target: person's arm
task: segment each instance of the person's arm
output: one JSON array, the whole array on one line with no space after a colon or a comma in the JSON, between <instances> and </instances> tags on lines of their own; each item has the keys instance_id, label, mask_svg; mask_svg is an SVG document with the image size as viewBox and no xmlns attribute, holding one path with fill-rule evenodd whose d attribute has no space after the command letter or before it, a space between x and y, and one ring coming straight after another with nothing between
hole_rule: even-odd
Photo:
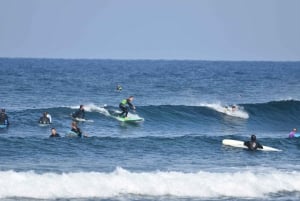
<instances>
[{"instance_id":1,"label":"person's arm","mask_svg":"<svg viewBox=\"0 0 300 201\"><path fill-rule=\"evenodd\" d=\"M263 146L259 143L257 143L257 148L263 149Z\"/></svg>"},{"instance_id":2,"label":"person's arm","mask_svg":"<svg viewBox=\"0 0 300 201\"><path fill-rule=\"evenodd\" d=\"M129 101L127 102L130 108L131 109L135 110L135 106L130 102Z\"/></svg>"},{"instance_id":3,"label":"person's arm","mask_svg":"<svg viewBox=\"0 0 300 201\"><path fill-rule=\"evenodd\" d=\"M244 144L246 146L249 148L250 146L250 142L249 141L245 141Z\"/></svg>"}]
</instances>

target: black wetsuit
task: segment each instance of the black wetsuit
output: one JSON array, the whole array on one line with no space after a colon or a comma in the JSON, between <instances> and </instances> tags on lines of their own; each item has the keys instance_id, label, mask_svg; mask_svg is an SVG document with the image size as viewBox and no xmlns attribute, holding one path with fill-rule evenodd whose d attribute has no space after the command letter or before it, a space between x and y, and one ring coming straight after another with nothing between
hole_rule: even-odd
<instances>
[{"instance_id":1,"label":"black wetsuit","mask_svg":"<svg viewBox=\"0 0 300 201\"><path fill-rule=\"evenodd\" d=\"M50 124L50 119L47 117L44 116L40 118L39 121L40 124Z\"/></svg>"},{"instance_id":2,"label":"black wetsuit","mask_svg":"<svg viewBox=\"0 0 300 201\"><path fill-rule=\"evenodd\" d=\"M263 146L259 143L256 141L248 141L244 142L244 145L248 147L248 149L254 151L255 149L256 151L258 147L259 148L263 149Z\"/></svg>"},{"instance_id":3,"label":"black wetsuit","mask_svg":"<svg viewBox=\"0 0 300 201\"><path fill-rule=\"evenodd\" d=\"M83 119L85 118L85 111L84 110L80 110L79 108L79 110L72 114L73 119L74 118L78 118Z\"/></svg>"},{"instance_id":4,"label":"black wetsuit","mask_svg":"<svg viewBox=\"0 0 300 201\"><path fill-rule=\"evenodd\" d=\"M78 137L82 137L82 133L80 129L81 128L76 127L78 128L73 128L70 130L78 135Z\"/></svg>"},{"instance_id":5,"label":"black wetsuit","mask_svg":"<svg viewBox=\"0 0 300 201\"><path fill-rule=\"evenodd\" d=\"M49 138L60 137L61 137L57 132L56 135L50 135Z\"/></svg>"},{"instance_id":6,"label":"black wetsuit","mask_svg":"<svg viewBox=\"0 0 300 201\"><path fill-rule=\"evenodd\" d=\"M123 99L119 105L119 107L122 111L122 114L121 112L120 116L127 117L129 110L129 108L132 109L134 109L134 107L132 103L131 103L129 99L124 99L124 101ZM125 105L128 104L129 106L130 107L127 106Z\"/></svg>"}]
</instances>

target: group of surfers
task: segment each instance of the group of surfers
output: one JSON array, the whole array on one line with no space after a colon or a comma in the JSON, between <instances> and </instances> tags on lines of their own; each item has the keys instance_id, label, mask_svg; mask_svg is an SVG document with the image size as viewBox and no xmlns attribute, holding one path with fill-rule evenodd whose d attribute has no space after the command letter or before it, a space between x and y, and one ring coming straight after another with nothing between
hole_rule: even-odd
<instances>
[{"instance_id":1,"label":"group of surfers","mask_svg":"<svg viewBox=\"0 0 300 201\"><path fill-rule=\"evenodd\" d=\"M74 121L72 121L71 126L71 132L75 134L79 137L87 137L87 135L82 133L81 129L78 127L77 120L81 119L85 119L85 112L84 105L80 105L79 109L71 115ZM124 99L120 102L119 107L120 108L122 112L119 114L117 115L120 117L127 118L130 108L131 110L135 110L136 109L132 102L134 98L133 96L130 96L126 99ZM40 118L39 123L42 124L50 124L52 123L52 119L50 114L48 112L44 112L42 117ZM48 137L59 137L61 136L57 133L56 128L52 128L51 131L51 135Z\"/></svg>"},{"instance_id":2,"label":"group of surfers","mask_svg":"<svg viewBox=\"0 0 300 201\"><path fill-rule=\"evenodd\" d=\"M72 118L76 121L72 121L71 126L71 132L75 133L78 137L83 137L83 136L87 137L87 135L84 135L81 130L78 126L76 119L85 119L85 114L84 105L80 105L79 110L73 113ZM130 96L126 99L124 99L120 102L119 107L120 108L122 112L118 114L120 117L127 118L129 110L130 109L134 110L136 109L132 102L134 98L133 96ZM245 140L244 145L248 147L249 150L256 150L257 148L261 148L262 150L263 146L258 142L257 143L256 137L255 135L251 135L250 141L246 141ZM40 117L39 122L41 124L50 124L52 123L52 119L51 115L47 112L44 112L42 117ZM6 113L5 114L5 109L1 109L0 112L0 125L9 125L8 117ZM61 136L57 133L56 128L52 128L51 131L51 135L48 137L59 137ZM289 134L288 138L292 138L296 137L297 130L295 127ZM236 106L232 106L232 111L234 111L237 109ZM117 86L117 90L122 90L122 88Z\"/></svg>"}]
</instances>

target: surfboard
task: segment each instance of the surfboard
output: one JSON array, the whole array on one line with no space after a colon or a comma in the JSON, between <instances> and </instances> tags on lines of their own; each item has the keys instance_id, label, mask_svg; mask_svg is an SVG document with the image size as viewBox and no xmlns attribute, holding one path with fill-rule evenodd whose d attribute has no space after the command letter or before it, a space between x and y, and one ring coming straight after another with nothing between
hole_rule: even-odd
<instances>
[{"instance_id":1,"label":"surfboard","mask_svg":"<svg viewBox=\"0 0 300 201\"><path fill-rule=\"evenodd\" d=\"M119 121L124 122L140 122L144 121L144 119L139 117L120 117L116 116L115 118Z\"/></svg>"},{"instance_id":2,"label":"surfboard","mask_svg":"<svg viewBox=\"0 0 300 201\"><path fill-rule=\"evenodd\" d=\"M80 122L94 122L94 120L91 120L79 118L73 118L73 120Z\"/></svg>"},{"instance_id":3,"label":"surfboard","mask_svg":"<svg viewBox=\"0 0 300 201\"><path fill-rule=\"evenodd\" d=\"M8 125L4 124L2 124L1 126L0 124L0 128L7 128Z\"/></svg>"},{"instance_id":4,"label":"surfboard","mask_svg":"<svg viewBox=\"0 0 300 201\"><path fill-rule=\"evenodd\" d=\"M50 125L52 124L45 124L39 123L40 128L41 127L45 127Z\"/></svg>"},{"instance_id":5,"label":"surfboard","mask_svg":"<svg viewBox=\"0 0 300 201\"><path fill-rule=\"evenodd\" d=\"M299 138L300 136L300 134L296 133L294 136L295 138Z\"/></svg>"},{"instance_id":6,"label":"surfboard","mask_svg":"<svg viewBox=\"0 0 300 201\"><path fill-rule=\"evenodd\" d=\"M234 147L248 149L248 147L244 145L244 142L243 141L235 140L228 139L224 139L222 142L223 145L226 145ZM282 150L263 145L263 149L258 148L257 150L266 151L282 151Z\"/></svg>"},{"instance_id":7,"label":"surfboard","mask_svg":"<svg viewBox=\"0 0 300 201\"><path fill-rule=\"evenodd\" d=\"M78 134L72 131L68 131L70 132L66 132L68 133L64 136L67 137L74 137L72 138L77 137L78 137Z\"/></svg>"}]
</instances>

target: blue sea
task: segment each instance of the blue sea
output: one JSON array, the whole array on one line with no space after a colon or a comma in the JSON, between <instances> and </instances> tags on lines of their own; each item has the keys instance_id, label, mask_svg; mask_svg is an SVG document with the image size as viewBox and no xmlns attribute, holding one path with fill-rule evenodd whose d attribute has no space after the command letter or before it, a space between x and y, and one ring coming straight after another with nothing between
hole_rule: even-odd
<instances>
[{"instance_id":1,"label":"blue sea","mask_svg":"<svg viewBox=\"0 0 300 201\"><path fill-rule=\"evenodd\" d=\"M300 62L248 62L137 60L92 60L0 58L0 108L5 108L10 120L10 127L0 129L0 200L10 201L19 200L69 200L84 201L88 200L119 201L133 200L138 201L171 200L178 201L213 200L281 201L285 200L298 201L300 197L300 138L289 139L288 134L294 128L300 128ZM131 111L129 115L145 118L143 122L137 123L119 122L109 114L109 110L118 111L119 101L132 95L136 98L133 102L137 111ZM222 145L222 139L248 140L251 134L256 134L258 141L263 145L281 149L282 152L254 151ZM87 122L79 122L79 127L89 137L83 138L74 138L64 137L70 130L72 121L70 114L76 111L82 103L85 107ZM53 122L51 126L39 126L38 121L43 112L50 112ZM224 106L236 105L240 108L233 116L224 112ZM49 138L51 127L56 128L61 138ZM122 85L123 91L115 91L118 84Z\"/></svg>"}]
</instances>

